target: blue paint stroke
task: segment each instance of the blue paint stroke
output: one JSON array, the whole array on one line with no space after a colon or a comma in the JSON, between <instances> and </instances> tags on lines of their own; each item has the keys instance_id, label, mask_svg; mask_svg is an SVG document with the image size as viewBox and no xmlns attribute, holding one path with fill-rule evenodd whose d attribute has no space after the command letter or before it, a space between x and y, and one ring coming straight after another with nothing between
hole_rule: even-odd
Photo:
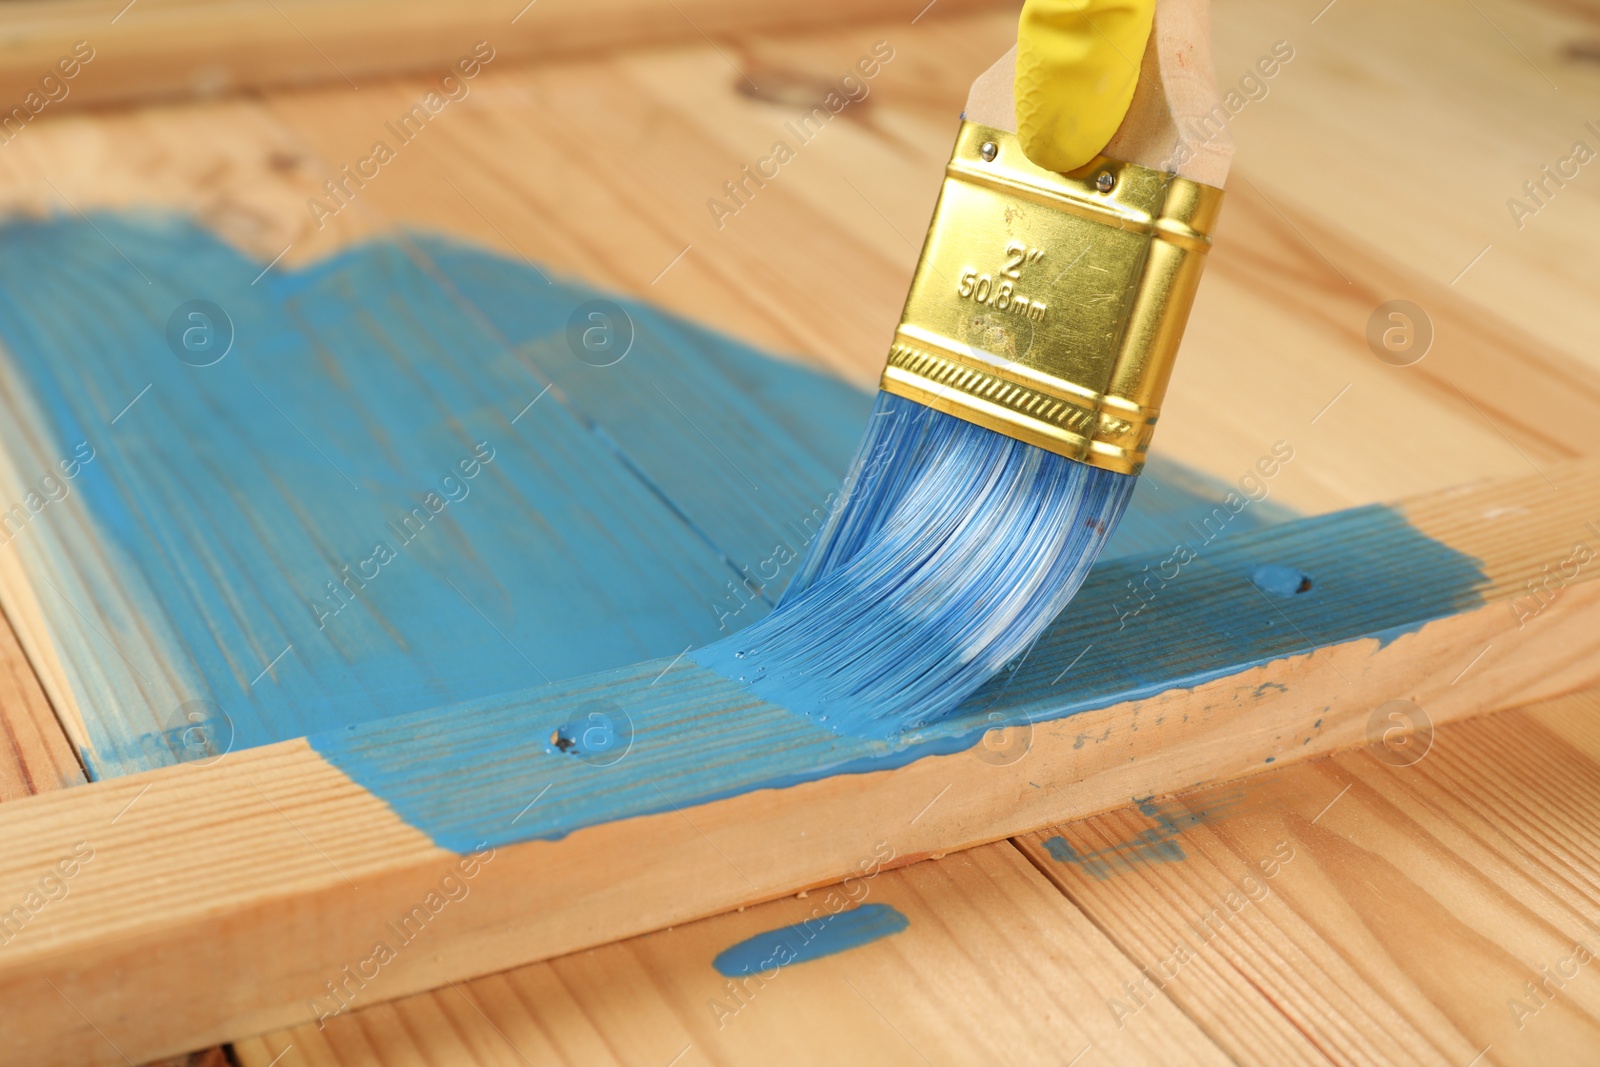
<instances>
[{"instance_id":1,"label":"blue paint stroke","mask_svg":"<svg viewBox=\"0 0 1600 1067\"><path fill-rule=\"evenodd\" d=\"M558 838L580 827L843 774L891 769L924 757L969 750L992 728L1029 724L1196 686L1325 646L1366 637L1379 648L1431 621L1476 607L1487 581L1478 562L1416 531L1394 510L1373 506L1278 525L1219 544L1152 597L1147 609L1118 631L1113 604L1148 565L1135 558L1098 565L1073 603L1023 661L938 724L885 739L841 733L756 697L738 684L683 659L645 662L529 690L311 736L311 747L444 848L459 851L535 838ZM551 737L592 705L623 716L631 742L626 757L606 765L547 750ZM1248 580L1256 558L1301 559L1320 575L1314 592L1285 601L1269 600ZM1248 700L1255 683L1237 690L1218 699Z\"/></svg>"},{"instance_id":2,"label":"blue paint stroke","mask_svg":"<svg viewBox=\"0 0 1600 1067\"><path fill-rule=\"evenodd\" d=\"M716 956L712 964L721 975L731 978L760 974L769 977L782 967L807 962L853 949L903 931L909 926L909 918L889 904L870 903L851 910L825 915L756 935L732 946Z\"/></svg>"},{"instance_id":3,"label":"blue paint stroke","mask_svg":"<svg viewBox=\"0 0 1600 1067\"><path fill-rule=\"evenodd\" d=\"M1192 826L1211 823L1236 814L1242 799L1242 794L1221 799L1203 808L1191 808L1176 802L1155 802L1151 797L1135 801L1139 811L1157 824L1126 840L1081 852L1059 834L1045 840L1042 845L1053 860L1081 867L1085 873L1099 880L1108 879L1115 873L1150 864L1181 861L1187 858L1178 839L1182 831Z\"/></svg>"},{"instance_id":4,"label":"blue paint stroke","mask_svg":"<svg viewBox=\"0 0 1600 1067\"><path fill-rule=\"evenodd\" d=\"M576 357L566 337L572 310L600 294L515 261L426 236L370 243L298 272L268 272L194 224L159 216L100 214L93 219L13 220L0 229L0 343L32 428L0 417L0 444L30 483L85 440L97 454L29 527L0 544L54 584L37 590L90 735L87 764L98 778L191 758L195 724L183 707L199 699L217 711L202 727L242 748L682 652L761 616L783 586L840 477L871 402L866 393L627 299L614 300L635 338L623 362L598 368ZM168 349L167 320L177 306L198 297L219 304L233 321L234 349L214 366L187 366ZM107 249L109 239L151 280ZM98 632L81 620L99 610Z\"/></svg>"}]
</instances>

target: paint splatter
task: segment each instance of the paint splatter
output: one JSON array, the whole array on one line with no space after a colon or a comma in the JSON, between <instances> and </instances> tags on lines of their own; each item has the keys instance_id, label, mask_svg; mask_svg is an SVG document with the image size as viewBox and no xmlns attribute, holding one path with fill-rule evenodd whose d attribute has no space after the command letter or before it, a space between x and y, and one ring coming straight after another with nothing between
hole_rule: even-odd
<instances>
[{"instance_id":1,"label":"paint splatter","mask_svg":"<svg viewBox=\"0 0 1600 1067\"><path fill-rule=\"evenodd\" d=\"M1059 835L1046 839L1042 845L1053 860L1081 867L1085 873L1102 881L1116 873L1149 864L1182 861L1187 857L1177 839L1182 831L1192 826L1214 822L1235 815L1243 799L1242 793L1218 799L1202 808L1190 808L1175 802L1154 802L1151 797L1135 801L1140 812L1157 824L1124 841L1082 852Z\"/></svg>"},{"instance_id":2,"label":"paint splatter","mask_svg":"<svg viewBox=\"0 0 1600 1067\"><path fill-rule=\"evenodd\" d=\"M825 915L756 935L732 946L715 957L713 965L720 974L729 978L776 972L780 968L841 953L898 933L908 928L909 918L889 904L870 903L851 910Z\"/></svg>"}]
</instances>

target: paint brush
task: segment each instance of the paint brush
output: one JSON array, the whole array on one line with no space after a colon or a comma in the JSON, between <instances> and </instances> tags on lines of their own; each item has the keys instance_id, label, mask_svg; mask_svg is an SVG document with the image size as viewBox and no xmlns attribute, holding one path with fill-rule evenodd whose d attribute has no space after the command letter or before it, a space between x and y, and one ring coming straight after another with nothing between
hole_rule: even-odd
<instances>
[{"instance_id":1,"label":"paint brush","mask_svg":"<svg viewBox=\"0 0 1600 1067\"><path fill-rule=\"evenodd\" d=\"M757 696L851 733L892 737L941 718L1028 648L1072 598L1121 517L1141 471L1217 214L1232 146L1211 73L1205 0L1158 0L1128 114L1099 157L1066 174L1030 163L1016 135L1015 48L974 83L868 426L827 520L773 613L730 637L691 654L701 665L743 684Z\"/></svg>"}]
</instances>

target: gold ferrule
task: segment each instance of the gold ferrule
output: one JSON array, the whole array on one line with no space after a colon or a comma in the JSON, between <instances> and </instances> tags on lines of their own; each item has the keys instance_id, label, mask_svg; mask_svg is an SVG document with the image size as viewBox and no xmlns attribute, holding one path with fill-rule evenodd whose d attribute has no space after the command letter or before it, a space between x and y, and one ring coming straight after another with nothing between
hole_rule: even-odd
<instances>
[{"instance_id":1,"label":"gold ferrule","mask_svg":"<svg viewBox=\"0 0 1600 1067\"><path fill-rule=\"evenodd\" d=\"M1222 191L1178 176L1101 157L1070 175L1043 170L1027 160L1014 134L963 122L881 382L881 389L1078 461L1124 473L1140 473L1222 199Z\"/></svg>"}]
</instances>

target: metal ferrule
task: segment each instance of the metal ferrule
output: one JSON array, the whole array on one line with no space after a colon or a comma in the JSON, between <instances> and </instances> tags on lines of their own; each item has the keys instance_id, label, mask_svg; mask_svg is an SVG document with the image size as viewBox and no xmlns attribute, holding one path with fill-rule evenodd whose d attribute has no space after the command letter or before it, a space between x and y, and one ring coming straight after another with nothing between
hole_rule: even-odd
<instances>
[{"instance_id":1,"label":"metal ferrule","mask_svg":"<svg viewBox=\"0 0 1600 1067\"><path fill-rule=\"evenodd\" d=\"M1100 158L1070 175L1043 170L1027 160L1014 134L963 122L881 383L881 389L1078 461L1124 473L1140 473L1222 199L1221 190L1156 170Z\"/></svg>"}]
</instances>

